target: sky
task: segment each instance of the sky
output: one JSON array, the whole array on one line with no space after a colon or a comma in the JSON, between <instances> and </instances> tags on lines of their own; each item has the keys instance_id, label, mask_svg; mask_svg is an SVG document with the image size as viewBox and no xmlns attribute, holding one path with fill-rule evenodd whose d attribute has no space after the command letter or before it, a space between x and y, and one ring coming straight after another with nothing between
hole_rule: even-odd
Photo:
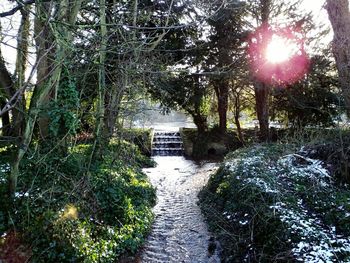
<instances>
[{"instance_id":1,"label":"sky","mask_svg":"<svg viewBox=\"0 0 350 263\"><path fill-rule=\"evenodd\" d=\"M320 21L328 23L328 16L326 11L324 7L325 3L325 0L305 0L302 2L302 6L306 9L304 10L312 11L314 14L318 19Z\"/></svg>"},{"instance_id":2,"label":"sky","mask_svg":"<svg viewBox=\"0 0 350 263\"><path fill-rule=\"evenodd\" d=\"M20 22L20 14L18 11L15 15L3 18L0 19L1 25L1 31L3 38L0 45L2 54L4 59L7 64L7 67L12 74L15 68L16 56L17 50L16 52L17 41L16 36ZM16 4L8 2L8 0L0 0L0 12L2 12L10 10ZM33 47L29 51L29 64L32 65L35 63L35 59ZM30 73L30 69L26 73L26 77L28 77Z\"/></svg>"}]
</instances>

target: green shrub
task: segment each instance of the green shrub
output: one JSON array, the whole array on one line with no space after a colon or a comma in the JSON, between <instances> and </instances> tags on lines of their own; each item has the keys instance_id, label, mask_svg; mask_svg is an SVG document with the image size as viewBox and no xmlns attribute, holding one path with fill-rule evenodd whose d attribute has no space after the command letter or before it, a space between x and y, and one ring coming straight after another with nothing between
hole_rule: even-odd
<instances>
[{"instance_id":1,"label":"green shrub","mask_svg":"<svg viewBox=\"0 0 350 263\"><path fill-rule=\"evenodd\" d=\"M208 220L211 228L217 235L223 246L223 262L335 262L347 262L350 258L349 216L350 210L348 203L350 199L350 192L348 188L336 185L321 161L308 158L302 150L295 154L295 147L285 145L271 144L273 145L258 146L237 151L228 155L223 165L216 174L211 177L207 186L200 192L200 201L201 207Z\"/></svg>"},{"instance_id":2,"label":"green shrub","mask_svg":"<svg viewBox=\"0 0 350 263\"><path fill-rule=\"evenodd\" d=\"M151 155L152 139L152 130L150 129L145 129L133 128L131 129L123 129L118 132L118 137L133 144L137 146L143 155L149 156Z\"/></svg>"},{"instance_id":3,"label":"green shrub","mask_svg":"<svg viewBox=\"0 0 350 263\"><path fill-rule=\"evenodd\" d=\"M155 203L155 190L148 181L146 175L142 173L141 168L145 163L152 164L147 158L141 155L137 147L126 142L112 143L105 150L103 161L92 161L91 168L87 169L90 159L91 145L78 145L68 150L68 156L58 156L62 153L37 149L29 151L22 164L15 201L15 213L11 214L13 225L23 237L23 242L31 248L32 252L31 261L36 262L115 262L123 253L134 253L144 241L145 237L149 230L153 219L151 208ZM3 216L6 211L1 210L0 215L0 220L4 220ZM0 179L0 189L5 189L5 185ZM0 228L0 237L7 230ZM4 226L5 222L0 222L0 226ZM4 198L3 191L0 198Z\"/></svg>"}]
</instances>

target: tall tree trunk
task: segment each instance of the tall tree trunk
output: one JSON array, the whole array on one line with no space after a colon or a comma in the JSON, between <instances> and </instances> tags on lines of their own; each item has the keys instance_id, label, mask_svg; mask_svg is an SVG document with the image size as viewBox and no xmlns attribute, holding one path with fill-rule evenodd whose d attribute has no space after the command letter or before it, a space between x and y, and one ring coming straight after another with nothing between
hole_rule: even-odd
<instances>
[{"instance_id":1,"label":"tall tree trunk","mask_svg":"<svg viewBox=\"0 0 350 263\"><path fill-rule=\"evenodd\" d=\"M2 128L1 129L2 136L8 136L12 133L11 132L10 126L11 126L9 113L8 111L1 115ZM6 105L6 101L1 98L0 99L0 108L3 109Z\"/></svg>"},{"instance_id":2,"label":"tall tree trunk","mask_svg":"<svg viewBox=\"0 0 350 263\"><path fill-rule=\"evenodd\" d=\"M47 32L45 27L49 27L49 19L44 15L45 20L36 21L35 36L37 43L37 60L40 60L43 64L38 67L38 81L45 81L45 84L36 85L34 90L29 109L28 117L22 137L22 141L14 161L11 165L11 172L9 176L9 189L10 197L13 198L17 186L17 182L19 174L19 166L31 142L34 128L39 112L47 100L47 98L54 85L57 84L60 76L60 72L62 68L62 60L66 57L68 52L66 44L72 42L72 36L69 31L65 31L67 43L61 44L62 46L56 48L55 57L56 58L54 71L49 75L45 66L49 66L46 55L50 51L52 43L44 41L42 33ZM81 5L81 0L79 0L74 2L70 8L67 8L66 20L62 21L71 24L69 25L74 25L79 10ZM38 0L36 3L36 20L43 19L43 15L48 14L46 12L50 10L48 5L51 3L42 3Z\"/></svg>"},{"instance_id":3,"label":"tall tree trunk","mask_svg":"<svg viewBox=\"0 0 350 263\"><path fill-rule=\"evenodd\" d=\"M240 122L241 104L240 98L239 94L235 94L234 99L234 119L237 130L238 136L241 143L244 144L244 139L242 130Z\"/></svg>"},{"instance_id":4,"label":"tall tree trunk","mask_svg":"<svg viewBox=\"0 0 350 263\"><path fill-rule=\"evenodd\" d=\"M260 129L260 141L270 141L269 126L269 101L270 87L265 83L259 80L258 78L254 77L253 83L254 87L256 104L256 111ZM261 26L268 26L271 9L271 0L260 0L260 16ZM260 56L260 54L257 55Z\"/></svg>"},{"instance_id":5,"label":"tall tree trunk","mask_svg":"<svg viewBox=\"0 0 350 263\"><path fill-rule=\"evenodd\" d=\"M0 49L0 93L4 95L7 99L9 99L15 94L15 90L13 81L11 75L8 70L7 70L5 61L4 60Z\"/></svg>"},{"instance_id":6,"label":"tall tree trunk","mask_svg":"<svg viewBox=\"0 0 350 263\"><path fill-rule=\"evenodd\" d=\"M204 134L208 129L207 118L205 116L198 114L192 114L193 120L197 128L198 135L199 134Z\"/></svg>"},{"instance_id":7,"label":"tall tree trunk","mask_svg":"<svg viewBox=\"0 0 350 263\"><path fill-rule=\"evenodd\" d=\"M349 0L327 0L327 4L326 7L331 24L334 32L333 45L333 54L334 54L338 71L340 84L345 102L346 109L348 117L350 117L350 21Z\"/></svg>"},{"instance_id":8,"label":"tall tree trunk","mask_svg":"<svg viewBox=\"0 0 350 263\"><path fill-rule=\"evenodd\" d=\"M225 133L227 132L227 120L228 100L228 96L229 92L228 82L224 80L222 81L218 81L214 83L214 87L217 98L218 106L219 122L219 126L220 132L224 134Z\"/></svg>"},{"instance_id":9,"label":"tall tree trunk","mask_svg":"<svg viewBox=\"0 0 350 263\"><path fill-rule=\"evenodd\" d=\"M235 115L234 117L235 123L237 129L238 137L241 143L244 144L244 137L242 132L241 123L240 125L239 115Z\"/></svg>"},{"instance_id":10,"label":"tall tree trunk","mask_svg":"<svg viewBox=\"0 0 350 263\"><path fill-rule=\"evenodd\" d=\"M194 158L201 158L207 155L207 135L205 134L208 129L207 121L206 117L200 114L193 114L193 120L197 128L197 135L193 143L193 147L192 156Z\"/></svg>"},{"instance_id":11,"label":"tall tree trunk","mask_svg":"<svg viewBox=\"0 0 350 263\"><path fill-rule=\"evenodd\" d=\"M268 85L260 81L255 81L254 86L256 105L256 111L260 129L260 139L263 141L269 141L270 137L269 130L269 99L270 89Z\"/></svg>"},{"instance_id":12,"label":"tall tree trunk","mask_svg":"<svg viewBox=\"0 0 350 263\"><path fill-rule=\"evenodd\" d=\"M98 96L96 118L96 129L95 129L93 150L91 155L90 164L91 164L92 159L101 158L103 143L103 138L102 138L104 127L105 105L104 105L106 90L106 70L105 66L106 62L107 37L106 14L106 0L100 0L100 26L101 40L99 54L99 60L98 83Z\"/></svg>"},{"instance_id":13,"label":"tall tree trunk","mask_svg":"<svg viewBox=\"0 0 350 263\"><path fill-rule=\"evenodd\" d=\"M6 103L6 99L9 100L14 96L15 92L14 84L11 76L8 70L7 69L6 64L2 56L1 49L0 50L0 96L3 98L0 98L0 105L2 110L5 107ZM2 131L2 135L5 136L10 136L12 135L11 128L11 124L9 111L8 111L1 116L3 128Z\"/></svg>"},{"instance_id":14,"label":"tall tree trunk","mask_svg":"<svg viewBox=\"0 0 350 263\"><path fill-rule=\"evenodd\" d=\"M62 0L54 6L54 1L44 2L37 0L36 6L38 7L35 24L36 40L38 50L38 54L41 59L37 71L38 81L37 85L44 86L49 85L49 91L44 100L44 104L47 104L52 99L56 100L58 91L59 82L61 75L62 67L64 62L67 58L71 50L69 48L72 43L72 35L68 25L74 25L76 21L76 18L81 6L82 0L71 1L69 0ZM38 121L40 134L43 140L49 136L49 118L46 116L40 116ZM61 22L59 23L50 23L50 19L54 19ZM55 17L51 17L53 13Z\"/></svg>"},{"instance_id":15,"label":"tall tree trunk","mask_svg":"<svg viewBox=\"0 0 350 263\"><path fill-rule=\"evenodd\" d=\"M116 82L111 85L112 89L108 94L106 92L105 106L105 110L104 125L105 133L104 137L108 140L112 138L115 128L120 109L120 105L123 95L124 91L124 87L126 87L127 83L123 83L119 86Z\"/></svg>"},{"instance_id":16,"label":"tall tree trunk","mask_svg":"<svg viewBox=\"0 0 350 263\"><path fill-rule=\"evenodd\" d=\"M116 72L108 75L112 83L108 86L111 88L105 90L105 100L104 105L105 109L104 114L104 120L103 135L105 141L109 141L112 137L115 130L116 123L120 110L120 105L123 95L125 88L128 84L128 80L129 76L120 70ZM114 23L114 17L107 11L114 9L116 4L115 0L106 0L106 8L107 14L105 19L107 24L110 25ZM138 0L135 0L134 4L133 21L133 26L137 26ZM112 58L106 58L107 61L104 63L107 65L115 63L115 58L113 55ZM107 26L105 35L114 34L113 29L109 29ZM136 31L134 30L132 38L135 43L137 43ZM119 65L122 63L120 57L118 56ZM104 44L105 44L107 49L107 39ZM136 52L137 48L133 51ZM102 27L101 30L102 33ZM107 54L104 55L107 56Z\"/></svg>"},{"instance_id":17,"label":"tall tree trunk","mask_svg":"<svg viewBox=\"0 0 350 263\"><path fill-rule=\"evenodd\" d=\"M36 14L34 24L34 36L36 44L36 49L38 61L37 72L37 77L36 90L42 90L49 89L47 93L43 99L43 105L47 105L49 103L50 93L52 87L48 87L49 79L52 70L54 66L54 58L53 54L55 50L53 35L50 28L49 23L49 19L51 19L52 7L52 2L42 2L38 0L36 1L35 12ZM40 134L42 138L48 137L49 121L48 117L44 116L40 116L38 119L38 125ZM37 116L34 116L33 121L36 121Z\"/></svg>"},{"instance_id":18,"label":"tall tree trunk","mask_svg":"<svg viewBox=\"0 0 350 263\"><path fill-rule=\"evenodd\" d=\"M112 88L110 92L106 93L105 100L105 106L104 127L104 134L103 136L108 140L113 136L116 120L118 115L119 109L118 110L119 105L117 105L118 91L117 93L118 85L115 84L111 84Z\"/></svg>"},{"instance_id":19,"label":"tall tree trunk","mask_svg":"<svg viewBox=\"0 0 350 263\"><path fill-rule=\"evenodd\" d=\"M22 9L21 13L22 15L21 22L18 33L17 44L17 54L15 75L16 77L15 85L15 89L18 90L22 88L24 84L25 80L26 62L27 64L29 42L30 26L29 11ZM12 131L13 135L17 137L21 136L24 126L25 101L24 91L19 94L19 98L16 106L12 112L13 117L12 122Z\"/></svg>"}]
</instances>

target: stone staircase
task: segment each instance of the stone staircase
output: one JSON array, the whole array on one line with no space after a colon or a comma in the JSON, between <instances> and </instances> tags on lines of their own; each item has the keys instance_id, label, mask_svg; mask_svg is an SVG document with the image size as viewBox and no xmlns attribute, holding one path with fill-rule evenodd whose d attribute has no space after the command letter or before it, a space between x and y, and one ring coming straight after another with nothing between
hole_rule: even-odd
<instances>
[{"instance_id":1,"label":"stone staircase","mask_svg":"<svg viewBox=\"0 0 350 263\"><path fill-rule=\"evenodd\" d=\"M155 131L152 146L152 155L155 156L179 156L183 155L184 150L183 149L183 143L179 132Z\"/></svg>"}]
</instances>

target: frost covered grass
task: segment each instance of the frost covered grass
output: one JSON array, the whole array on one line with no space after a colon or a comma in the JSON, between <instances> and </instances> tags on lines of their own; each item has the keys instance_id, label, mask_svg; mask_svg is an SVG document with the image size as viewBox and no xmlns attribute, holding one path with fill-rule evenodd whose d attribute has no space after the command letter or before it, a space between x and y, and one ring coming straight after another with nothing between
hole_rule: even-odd
<instances>
[{"instance_id":1,"label":"frost covered grass","mask_svg":"<svg viewBox=\"0 0 350 263\"><path fill-rule=\"evenodd\" d=\"M347 186L337 184L332 176L328 171L326 164L319 160L308 157L306 150L274 144L274 145L257 146L230 154L218 172L212 176L208 184L200 194L201 207L211 227L217 234L223 245L223 262L350 262L350 192Z\"/></svg>"}]
</instances>

